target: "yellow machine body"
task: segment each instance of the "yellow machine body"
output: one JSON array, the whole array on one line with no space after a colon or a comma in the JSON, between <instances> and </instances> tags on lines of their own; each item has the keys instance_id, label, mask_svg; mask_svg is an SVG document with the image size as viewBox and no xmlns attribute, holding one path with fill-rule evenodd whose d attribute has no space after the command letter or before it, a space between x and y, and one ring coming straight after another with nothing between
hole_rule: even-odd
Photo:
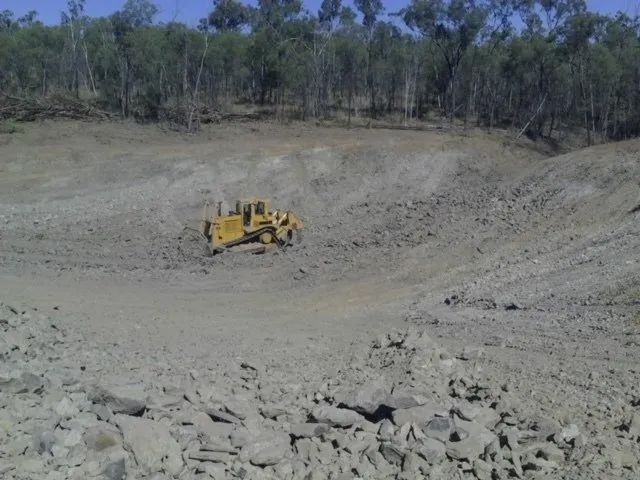
<instances>
[{"instance_id":1,"label":"yellow machine body","mask_svg":"<svg viewBox=\"0 0 640 480\"><path fill-rule=\"evenodd\" d=\"M206 238L214 252L241 245L250 244L268 245L273 243L280 247L284 247L292 242L294 232L304 228L302 220L291 212L271 211L269 201L261 199L237 200L234 210L225 215L221 211L222 202L218 202L216 210L212 215L209 204L205 205L200 226L200 231Z\"/></svg>"}]
</instances>

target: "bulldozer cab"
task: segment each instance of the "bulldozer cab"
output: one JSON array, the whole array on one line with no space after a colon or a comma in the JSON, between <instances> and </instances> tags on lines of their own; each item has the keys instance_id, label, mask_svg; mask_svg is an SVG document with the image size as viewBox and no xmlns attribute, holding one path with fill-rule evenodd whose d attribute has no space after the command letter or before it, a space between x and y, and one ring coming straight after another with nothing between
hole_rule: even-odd
<instances>
[{"instance_id":1,"label":"bulldozer cab","mask_svg":"<svg viewBox=\"0 0 640 480\"><path fill-rule=\"evenodd\" d=\"M253 199L251 200L241 200L236 202L236 214L242 216L242 222L244 227L249 230L257 228L266 223L263 222L269 221L267 217L269 213L268 208L268 204L265 200Z\"/></svg>"}]
</instances>

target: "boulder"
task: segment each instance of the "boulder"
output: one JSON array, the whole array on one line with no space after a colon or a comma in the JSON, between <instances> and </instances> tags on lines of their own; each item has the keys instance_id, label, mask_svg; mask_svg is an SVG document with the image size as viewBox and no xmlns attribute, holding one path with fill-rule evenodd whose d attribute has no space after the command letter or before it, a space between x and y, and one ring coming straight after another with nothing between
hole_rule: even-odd
<instances>
[{"instance_id":1,"label":"boulder","mask_svg":"<svg viewBox=\"0 0 640 480\"><path fill-rule=\"evenodd\" d=\"M230 444L228 440L214 440L206 443L201 446L200 450L205 451L217 452L226 453L237 453L237 449Z\"/></svg>"},{"instance_id":2,"label":"boulder","mask_svg":"<svg viewBox=\"0 0 640 480\"><path fill-rule=\"evenodd\" d=\"M466 460L471 462L484 453L485 448L497 438L495 434L480 424L475 422L469 422L455 419L455 433L457 438L446 442L447 455L456 460Z\"/></svg>"},{"instance_id":3,"label":"boulder","mask_svg":"<svg viewBox=\"0 0 640 480\"><path fill-rule=\"evenodd\" d=\"M146 407L147 394L143 383L118 384L112 384L106 383L96 385L88 389L87 395L88 399L94 403L107 406L113 413L119 413L131 415L141 412Z\"/></svg>"},{"instance_id":4,"label":"boulder","mask_svg":"<svg viewBox=\"0 0 640 480\"><path fill-rule=\"evenodd\" d=\"M114 427L112 425L102 421L101 424L96 426L90 427L84 432L83 439L89 450L100 451L117 446L122 445L122 437L119 431Z\"/></svg>"},{"instance_id":5,"label":"boulder","mask_svg":"<svg viewBox=\"0 0 640 480\"><path fill-rule=\"evenodd\" d=\"M202 412L198 412L193 417L191 421L199 433L204 435L211 439L222 438L226 440L234 429L233 424L221 422L214 422L208 414Z\"/></svg>"},{"instance_id":6,"label":"boulder","mask_svg":"<svg viewBox=\"0 0 640 480\"><path fill-rule=\"evenodd\" d=\"M126 466L124 458L120 458L111 462L107 464L102 472L102 476L109 480L126 480Z\"/></svg>"},{"instance_id":7,"label":"boulder","mask_svg":"<svg viewBox=\"0 0 640 480\"><path fill-rule=\"evenodd\" d=\"M43 378L28 372L22 372L17 376L13 376L6 378L0 377L0 392L11 394L36 393L41 391L45 384Z\"/></svg>"},{"instance_id":8,"label":"boulder","mask_svg":"<svg viewBox=\"0 0 640 480\"><path fill-rule=\"evenodd\" d=\"M275 465L285 458L290 450L290 436L279 432L263 432L243 446L237 458L242 462L249 462L256 466L264 466Z\"/></svg>"},{"instance_id":9,"label":"boulder","mask_svg":"<svg viewBox=\"0 0 640 480\"><path fill-rule=\"evenodd\" d=\"M366 383L354 390L336 397L340 404L352 410L365 414L374 414L386 402L389 392L389 390L382 379L377 379Z\"/></svg>"},{"instance_id":10,"label":"boulder","mask_svg":"<svg viewBox=\"0 0 640 480\"><path fill-rule=\"evenodd\" d=\"M300 424L295 424L291 425L290 430L290 435L296 438L308 438L317 437L327 433L330 429L329 425L321 423L304 423Z\"/></svg>"},{"instance_id":11,"label":"boulder","mask_svg":"<svg viewBox=\"0 0 640 480\"><path fill-rule=\"evenodd\" d=\"M233 416L241 420L245 419L257 411L249 400L242 398L234 398L228 400L224 402L224 406L227 412Z\"/></svg>"},{"instance_id":12,"label":"boulder","mask_svg":"<svg viewBox=\"0 0 640 480\"><path fill-rule=\"evenodd\" d=\"M415 451L430 464L438 463L444 459L446 454L446 449L445 444L437 440L430 438L426 438L421 440L415 448Z\"/></svg>"},{"instance_id":13,"label":"boulder","mask_svg":"<svg viewBox=\"0 0 640 480\"><path fill-rule=\"evenodd\" d=\"M414 423L421 427L431 420L434 416L443 417L449 417L449 409L432 402L428 402L422 405L405 409L397 409L392 414L393 421L395 425L400 426L406 423Z\"/></svg>"},{"instance_id":14,"label":"boulder","mask_svg":"<svg viewBox=\"0 0 640 480\"><path fill-rule=\"evenodd\" d=\"M33 433L33 447L37 452L41 454L46 453L51 453L51 448L56 444L57 439L53 432L45 430L46 431L37 431Z\"/></svg>"},{"instance_id":15,"label":"boulder","mask_svg":"<svg viewBox=\"0 0 640 480\"><path fill-rule=\"evenodd\" d=\"M454 409L457 415L464 420L469 421L474 421L481 424L486 427L492 429L500 420L500 416L496 410L489 407L484 407L467 402L465 402L456 406Z\"/></svg>"},{"instance_id":16,"label":"boulder","mask_svg":"<svg viewBox=\"0 0 640 480\"><path fill-rule=\"evenodd\" d=\"M426 404L429 400L427 397L420 393L412 390L400 389L394 389L393 392L388 395L384 403L387 406L392 409L407 409Z\"/></svg>"},{"instance_id":17,"label":"boulder","mask_svg":"<svg viewBox=\"0 0 640 480\"><path fill-rule=\"evenodd\" d=\"M561 430L560 435L563 440L568 443L577 437L580 433L578 426L574 424L569 424Z\"/></svg>"},{"instance_id":18,"label":"boulder","mask_svg":"<svg viewBox=\"0 0 640 480\"><path fill-rule=\"evenodd\" d=\"M260 412L263 417L270 419L274 419L279 416L283 415L287 413L287 409L283 405L271 404L260 407Z\"/></svg>"},{"instance_id":19,"label":"boulder","mask_svg":"<svg viewBox=\"0 0 640 480\"><path fill-rule=\"evenodd\" d=\"M404 448L398 445L388 442L384 442L380 448L380 452L387 462L393 465L401 466L403 462L405 456L407 452Z\"/></svg>"},{"instance_id":20,"label":"boulder","mask_svg":"<svg viewBox=\"0 0 640 480\"><path fill-rule=\"evenodd\" d=\"M181 450L180 446L171 436L167 427L160 423L147 419L128 416L119 414L115 416L115 421L123 434L125 444L134 454L137 464L145 473L149 474L164 470L173 475L179 473L182 467Z\"/></svg>"},{"instance_id":21,"label":"boulder","mask_svg":"<svg viewBox=\"0 0 640 480\"><path fill-rule=\"evenodd\" d=\"M205 409L206 413L213 419L218 422L223 422L228 423L239 424L241 423L241 419L231 414L212 407L210 407Z\"/></svg>"},{"instance_id":22,"label":"boulder","mask_svg":"<svg viewBox=\"0 0 640 480\"><path fill-rule=\"evenodd\" d=\"M249 442L254 436L247 428L243 427L237 427L232 430L229 435L230 442L233 447L240 448Z\"/></svg>"},{"instance_id":23,"label":"boulder","mask_svg":"<svg viewBox=\"0 0 640 480\"><path fill-rule=\"evenodd\" d=\"M188 457L190 459L199 461L203 462L226 463L230 462L232 458L230 454L225 452L218 452L203 450L199 451L189 452Z\"/></svg>"},{"instance_id":24,"label":"boulder","mask_svg":"<svg viewBox=\"0 0 640 480\"><path fill-rule=\"evenodd\" d=\"M313 410L312 415L317 422L327 424L331 426L348 427L364 420L364 417L352 410L334 407L335 406L322 406Z\"/></svg>"},{"instance_id":25,"label":"boulder","mask_svg":"<svg viewBox=\"0 0 640 480\"><path fill-rule=\"evenodd\" d=\"M454 424L451 418L447 417L434 417L427 422L422 429L422 431L426 437L434 439L444 443L450 440L450 436L454 429Z\"/></svg>"}]
</instances>

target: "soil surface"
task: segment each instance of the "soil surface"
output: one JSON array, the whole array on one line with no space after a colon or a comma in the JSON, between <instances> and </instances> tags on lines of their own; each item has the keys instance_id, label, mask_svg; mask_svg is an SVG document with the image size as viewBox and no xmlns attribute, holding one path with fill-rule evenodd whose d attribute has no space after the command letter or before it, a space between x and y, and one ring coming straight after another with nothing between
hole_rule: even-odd
<instances>
[{"instance_id":1,"label":"soil surface","mask_svg":"<svg viewBox=\"0 0 640 480\"><path fill-rule=\"evenodd\" d=\"M61 329L83 336L88 375L137 375L148 365L169 365L178 382L191 371L236 369L243 362L267 366L280 381L314 386L349 370L354 352L365 352L379 335L401 330L423 330L454 357L464 357L463 350L479 351L472 370L515 399L515 411L552 418L562 427L576 426L587 446L581 455L566 454L566 464L544 472L544 478L638 478L640 446L631 424L640 410L640 140L610 144L559 155L526 140L515 141L505 133L457 133L375 129L344 129L262 123L217 125L193 137L133 124L47 122L25 126L22 133L0 136L0 301L19 310L29 307L56 320ZM284 251L259 255L206 255L203 245L185 226L196 227L204 201L224 200L227 206L244 197L267 197L276 208L293 210L306 221L302 241ZM468 458L455 465L460 474L482 478L481 467ZM540 474L540 468L514 468L512 476ZM164 475L189 478L176 469L164 468ZM215 476L212 469L195 469L188 474ZM229 468L223 474L233 478L237 471ZM20 479L18 470L6 470Z\"/></svg>"}]
</instances>

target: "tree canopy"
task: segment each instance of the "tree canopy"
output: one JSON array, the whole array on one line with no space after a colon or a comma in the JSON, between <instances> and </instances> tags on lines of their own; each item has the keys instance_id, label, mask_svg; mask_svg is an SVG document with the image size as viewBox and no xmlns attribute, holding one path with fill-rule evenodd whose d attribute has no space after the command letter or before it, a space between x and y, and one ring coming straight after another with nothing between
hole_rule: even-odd
<instances>
[{"instance_id":1,"label":"tree canopy","mask_svg":"<svg viewBox=\"0 0 640 480\"><path fill-rule=\"evenodd\" d=\"M589 143L637 136L640 132L640 19L619 13L610 17L589 11L584 0L411 0L398 12L385 11L381 0L354 0L355 12L340 0L323 0L317 12L309 12L300 0L259 0L253 6L238 0L212 0L197 29L177 22L157 23L158 7L150 0L127 0L123 7L106 18L87 17L84 0L69 0L59 25L43 25L35 11L18 18L9 10L0 11L0 92L27 98L64 92L122 114L146 121L158 119L163 109L172 107L190 110L206 108L223 110L234 104L255 104L282 118L385 118L405 122L438 118L466 125L511 128L537 138L572 129L582 132Z\"/></svg>"}]
</instances>

